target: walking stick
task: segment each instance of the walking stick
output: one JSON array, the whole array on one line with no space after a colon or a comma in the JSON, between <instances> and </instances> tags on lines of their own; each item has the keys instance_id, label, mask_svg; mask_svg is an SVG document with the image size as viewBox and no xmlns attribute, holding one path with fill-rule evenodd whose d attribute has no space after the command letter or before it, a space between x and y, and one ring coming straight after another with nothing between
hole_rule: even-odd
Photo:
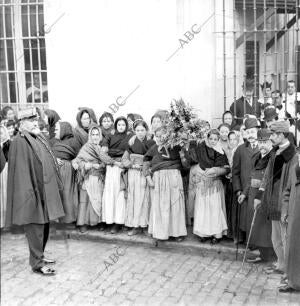
<instances>
[{"instance_id":1,"label":"walking stick","mask_svg":"<svg viewBox=\"0 0 300 306\"><path fill-rule=\"evenodd\" d=\"M246 247L244 254L242 265L242 268L245 262L247 252L249 245L250 240L252 232L256 217L257 213L257 209L255 209L251 225L249 234Z\"/></svg>"},{"instance_id":2,"label":"walking stick","mask_svg":"<svg viewBox=\"0 0 300 306\"><path fill-rule=\"evenodd\" d=\"M236 200L237 205L236 214L236 221L237 219L236 228L236 236L237 240L236 245L236 260L238 259L238 255L239 243L239 234L240 218L240 203L239 205L237 198Z\"/></svg>"}]
</instances>

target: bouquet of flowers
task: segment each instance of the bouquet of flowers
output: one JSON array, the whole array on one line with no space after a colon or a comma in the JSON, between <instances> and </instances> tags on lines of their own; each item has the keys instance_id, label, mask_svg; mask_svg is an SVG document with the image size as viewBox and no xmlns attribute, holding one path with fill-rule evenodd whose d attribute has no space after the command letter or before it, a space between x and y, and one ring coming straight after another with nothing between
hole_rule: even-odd
<instances>
[{"instance_id":1,"label":"bouquet of flowers","mask_svg":"<svg viewBox=\"0 0 300 306\"><path fill-rule=\"evenodd\" d=\"M187 104L181 99L179 100L175 100L171 103L169 115L170 116L166 117L163 123L166 127L166 133L162 136L163 145L166 149L171 148L175 146L179 146L187 151L191 141L201 142L205 137L208 130L208 125L207 121L199 119L193 111L192 107Z\"/></svg>"}]
</instances>

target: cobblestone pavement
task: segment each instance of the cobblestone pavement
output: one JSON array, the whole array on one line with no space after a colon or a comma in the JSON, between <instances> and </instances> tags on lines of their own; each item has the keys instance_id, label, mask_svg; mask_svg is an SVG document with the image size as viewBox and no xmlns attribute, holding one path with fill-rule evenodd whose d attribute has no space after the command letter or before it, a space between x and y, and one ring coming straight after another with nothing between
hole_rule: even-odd
<instances>
[{"instance_id":1,"label":"cobblestone pavement","mask_svg":"<svg viewBox=\"0 0 300 306\"><path fill-rule=\"evenodd\" d=\"M154 305L226 305L230 304L243 305L300 305L300 294L279 294L276 288L279 283L280 276L268 276L262 272L263 266L258 266L246 264L242 271L241 263L218 256L209 256L171 249L164 250L148 246L114 244L88 241L66 240L50 240L47 247L46 256L57 259L57 275L53 277L45 277L32 273L28 264L28 248L24 235L13 235L8 233L1 236L1 305L16 305L29 306L40 305L143 305L147 304Z\"/></svg>"}]
</instances>

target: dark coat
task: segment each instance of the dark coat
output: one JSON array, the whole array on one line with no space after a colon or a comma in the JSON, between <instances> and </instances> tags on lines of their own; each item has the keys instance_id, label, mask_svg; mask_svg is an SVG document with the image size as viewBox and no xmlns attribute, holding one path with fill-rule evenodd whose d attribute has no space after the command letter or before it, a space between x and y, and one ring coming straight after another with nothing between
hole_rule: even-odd
<instances>
[{"instance_id":1,"label":"dark coat","mask_svg":"<svg viewBox=\"0 0 300 306\"><path fill-rule=\"evenodd\" d=\"M236 119L236 123L239 125L243 125L243 117L247 114L255 115L258 119L260 118L262 110L262 104L258 102L253 102L253 105L250 105L248 101L246 101L245 97L240 97L240 98L231 104L230 109L231 113L233 114Z\"/></svg>"},{"instance_id":2,"label":"dark coat","mask_svg":"<svg viewBox=\"0 0 300 306\"><path fill-rule=\"evenodd\" d=\"M280 179L275 181L274 180L274 167L276 156L276 151L275 147L271 152L271 155L268 164L267 168L264 175L260 189L260 192L255 197L262 200L262 205L266 207L269 220L270 219L279 221L281 217L282 204L282 200L283 192L286 187L293 168L298 161L298 158L296 154L295 146L290 143L288 147L283 151L279 154L283 160L283 164Z\"/></svg>"},{"instance_id":3,"label":"dark coat","mask_svg":"<svg viewBox=\"0 0 300 306\"><path fill-rule=\"evenodd\" d=\"M288 231L287 236L286 259L286 271L289 283L290 286L295 289L300 290L300 221L299 223L300 217L300 168L298 164L291 172L290 179L285 190L283 194L283 202L282 213L288 215ZM296 170L298 175L296 177Z\"/></svg>"},{"instance_id":4,"label":"dark coat","mask_svg":"<svg viewBox=\"0 0 300 306\"><path fill-rule=\"evenodd\" d=\"M62 186L60 181L55 162L51 155L50 149L38 143L39 139L34 137L25 131L23 134L18 134L15 138L10 147L8 165L7 211L6 220L8 227L12 224L21 225L33 223L44 224L51 220L55 220L64 216L61 195ZM43 138L41 141L45 141Z\"/></svg>"},{"instance_id":5,"label":"dark coat","mask_svg":"<svg viewBox=\"0 0 300 306\"><path fill-rule=\"evenodd\" d=\"M247 238L249 234L254 213L254 200L257 193L259 189L260 184L264 176L268 163L271 154L270 152L262 158L260 152L253 156L253 168L251 172L251 179L249 182L249 186L247 194L248 199L247 214L246 234ZM271 239L272 226L271 221L267 217L267 212L264 206L258 210L253 229L250 241L250 245L261 247L273 247Z\"/></svg>"},{"instance_id":6,"label":"dark coat","mask_svg":"<svg viewBox=\"0 0 300 306\"><path fill-rule=\"evenodd\" d=\"M0 147L0 174L4 168L6 163L6 159L2 149L2 147Z\"/></svg>"},{"instance_id":7,"label":"dark coat","mask_svg":"<svg viewBox=\"0 0 300 306\"><path fill-rule=\"evenodd\" d=\"M253 165L253 161L252 159L254 155L259 151L257 147L253 150L249 143L247 142L238 147L235 152L233 157L232 176L233 191L235 195L239 191L246 195L249 181L250 181L251 171ZM240 220L240 229L246 232L247 210L247 197L241 205Z\"/></svg>"}]
</instances>

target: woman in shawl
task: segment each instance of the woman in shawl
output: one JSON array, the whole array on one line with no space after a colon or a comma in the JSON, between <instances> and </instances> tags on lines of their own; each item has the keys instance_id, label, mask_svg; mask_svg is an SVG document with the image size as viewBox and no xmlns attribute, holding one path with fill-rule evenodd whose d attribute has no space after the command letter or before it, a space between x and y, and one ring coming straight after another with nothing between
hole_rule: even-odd
<instances>
[{"instance_id":1,"label":"woman in shawl","mask_svg":"<svg viewBox=\"0 0 300 306\"><path fill-rule=\"evenodd\" d=\"M103 196L103 221L107 224L115 224L112 226L111 233L113 234L117 233L121 225L125 224L125 213L127 189L127 174L124 168L124 164L122 162L122 156L129 146L128 142L132 135L128 130L128 123L126 117L118 117L116 120L114 125L115 129L114 133L108 136L103 145L105 146L109 156L114 160L114 164L107 165L106 171L105 186Z\"/></svg>"},{"instance_id":2,"label":"woman in shawl","mask_svg":"<svg viewBox=\"0 0 300 306\"><path fill-rule=\"evenodd\" d=\"M181 241L187 234L185 218L185 209L183 183L180 171L182 168L182 164L180 152L180 148L176 146L172 149L166 149L162 144L162 139L166 131L165 127L162 127L155 130L155 138L156 144L152 146L144 156L144 161L143 170L149 185L151 187L151 205L149 221L149 227L148 232L152 235L154 239L162 240L166 240L173 236L177 241Z\"/></svg>"},{"instance_id":3,"label":"woman in shawl","mask_svg":"<svg viewBox=\"0 0 300 306\"><path fill-rule=\"evenodd\" d=\"M224 123L222 123L218 128L220 134L220 138L219 143L226 154L225 150L226 151L228 148L228 135L230 131L230 126L228 124Z\"/></svg>"},{"instance_id":4,"label":"woman in shawl","mask_svg":"<svg viewBox=\"0 0 300 306\"><path fill-rule=\"evenodd\" d=\"M76 126L74 135L82 147L88 140L89 136L89 129L93 126L97 125L97 121L93 110L89 108L80 108L76 118L77 122L77 126Z\"/></svg>"},{"instance_id":5,"label":"woman in shawl","mask_svg":"<svg viewBox=\"0 0 300 306\"><path fill-rule=\"evenodd\" d=\"M90 128L88 142L81 148L76 158L72 163L74 168L79 170L80 196L77 221L77 225L79 226L82 233L86 231L88 227L85 225L95 226L101 222L102 206L102 198L104 185L105 165L113 163L113 160L106 155L101 149L100 143L102 139L101 127L95 126Z\"/></svg>"},{"instance_id":6,"label":"woman in shawl","mask_svg":"<svg viewBox=\"0 0 300 306\"><path fill-rule=\"evenodd\" d=\"M1 124L0 127L0 138L1 152L3 152L3 154L1 164L2 162L1 167L4 167L3 168L0 175L0 228L3 228L5 225L5 221L7 202L7 186L8 164L9 163L5 162L9 160L3 151L3 147L9 140L10 139L8 131L5 126Z\"/></svg>"},{"instance_id":7,"label":"woman in shawl","mask_svg":"<svg viewBox=\"0 0 300 306\"><path fill-rule=\"evenodd\" d=\"M127 129L131 132L133 132L134 128L133 130L133 123L137 120L143 120L143 117L141 115L134 113L130 113L128 114L127 115L127 119L129 128Z\"/></svg>"},{"instance_id":8,"label":"woman in shawl","mask_svg":"<svg viewBox=\"0 0 300 306\"><path fill-rule=\"evenodd\" d=\"M128 232L129 236L135 235L139 232L139 228L146 228L148 225L150 202L150 190L145 177L142 172L143 166L143 159L145 154L155 143L152 139L147 138L148 126L146 122L142 120L138 120L134 122L133 127L136 136L134 141L125 152L122 159L123 163L128 169L128 196L125 214L125 226L134 228Z\"/></svg>"},{"instance_id":9,"label":"woman in shawl","mask_svg":"<svg viewBox=\"0 0 300 306\"><path fill-rule=\"evenodd\" d=\"M50 139L54 138L55 136L55 126L57 122L61 119L57 112L55 110L47 109L44 112L45 116L44 121L48 124L49 138Z\"/></svg>"},{"instance_id":10,"label":"woman in shawl","mask_svg":"<svg viewBox=\"0 0 300 306\"><path fill-rule=\"evenodd\" d=\"M80 148L80 145L74 137L72 127L68 122L63 122L61 121L56 123L55 134L56 140L52 147L52 150L60 166L60 172L62 181L64 186L62 199L65 215L61 220L62 222L67 223L71 223L77 220L78 201L78 191L76 179L76 175L75 171L72 166L71 162L77 155Z\"/></svg>"},{"instance_id":11,"label":"woman in shawl","mask_svg":"<svg viewBox=\"0 0 300 306\"><path fill-rule=\"evenodd\" d=\"M108 112L104 112L99 119L99 125L101 128L103 137L106 138L107 138L107 136L111 134L111 133L114 129L114 121L113 116L112 114Z\"/></svg>"},{"instance_id":12,"label":"woman in shawl","mask_svg":"<svg viewBox=\"0 0 300 306\"><path fill-rule=\"evenodd\" d=\"M196 145L195 149L197 165L197 172L195 173L195 177L192 183L196 184L196 191L194 215L194 220L193 233L200 236L200 241L204 242L208 237L212 237L212 243L214 244L218 242L227 231L226 214L224 188L220 177L228 173L229 169L227 158L224 152L218 144L220 136L219 132L216 128L207 133L207 142L204 141Z\"/></svg>"}]
</instances>

